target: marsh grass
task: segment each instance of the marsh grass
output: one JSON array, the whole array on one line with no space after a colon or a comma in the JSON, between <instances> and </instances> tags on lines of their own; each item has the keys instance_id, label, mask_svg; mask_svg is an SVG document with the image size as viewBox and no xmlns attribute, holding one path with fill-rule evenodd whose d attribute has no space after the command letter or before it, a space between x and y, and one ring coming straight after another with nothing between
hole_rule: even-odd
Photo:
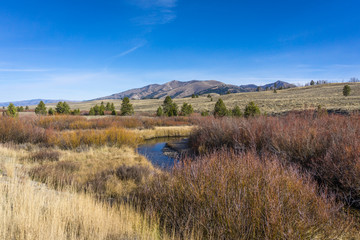
<instances>
[{"instance_id":1,"label":"marsh grass","mask_svg":"<svg viewBox=\"0 0 360 240\"><path fill-rule=\"evenodd\" d=\"M156 220L150 221L135 209L129 205L118 205L111 207L107 204L95 201L91 195L82 193L56 192L43 186L27 180L25 176L22 177L18 176L10 178L0 178L0 214L1 218L0 231L0 239L35 240L60 239L108 239L158 239L162 235L157 224Z\"/></svg>"},{"instance_id":2,"label":"marsh grass","mask_svg":"<svg viewBox=\"0 0 360 240\"><path fill-rule=\"evenodd\" d=\"M255 152L250 151L246 154L240 155L225 151L221 151L216 153L197 158L196 161L189 161L175 167L171 174L161 174L141 187L138 194L144 209L149 212L158 214L162 221L167 224L181 234L187 234L195 229L202 234L202 238L225 239L344 239L360 237L356 230L351 217L341 211L341 206L321 192L315 183L306 175L302 174L294 168L284 167L276 156L268 155L260 159Z\"/></svg>"},{"instance_id":3,"label":"marsh grass","mask_svg":"<svg viewBox=\"0 0 360 240\"><path fill-rule=\"evenodd\" d=\"M120 201L128 197L139 185L144 183L151 175L158 171L143 157L136 154L133 148L125 147L120 148L114 147L102 147L100 148L91 148L86 151L79 152L75 152L71 150L59 150L61 157L58 162L46 162L31 166L29 173L32 179L45 183L57 189L68 186L72 186L79 191L84 191L91 192L96 196L103 199L114 198Z\"/></svg>"}]
</instances>

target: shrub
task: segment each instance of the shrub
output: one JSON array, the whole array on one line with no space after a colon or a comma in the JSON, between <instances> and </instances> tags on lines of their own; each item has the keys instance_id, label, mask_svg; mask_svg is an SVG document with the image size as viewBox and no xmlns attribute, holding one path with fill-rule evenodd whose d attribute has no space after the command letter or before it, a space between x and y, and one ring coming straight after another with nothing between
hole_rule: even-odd
<instances>
[{"instance_id":1,"label":"shrub","mask_svg":"<svg viewBox=\"0 0 360 240\"><path fill-rule=\"evenodd\" d=\"M36 126L33 121L27 120L21 120L16 118L0 117L0 142L5 143L9 142L20 143L42 143L46 142L46 138L47 138L45 130Z\"/></svg>"},{"instance_id":2,"label":"shrub","mask_svg":"<svg viewBox=\"0 0 360 240\"><path fill-rule=\"evenodd\" d=\"M227 109L222 99L220 98L219 98L215 105L214 110L214 116L217 116L222 117L227 115L228 113Z\"/></svg>"},{"instance_id":3,"label":"shrub","mask_svg":"<svg viewBox=\"0 0 360 240\"><path fill-rule=\"evenodd\" d=\"M190 137L189 143L193 150L198 153L210 152L224 148L233 150L238 153L255 149L260 156L269 152L276 154L286 164L299 166L304 171L310 172L319 184L335 194L339 200L356 207L360 207L360 138L360 123L358 115L348 116L324 115L319 117L313 112L301 115L291 114L284 117L265 117L242 119L205 119L199 123L201 127L196 129Z\"/></svg>"},{"instance_id":4,"label":"shrub","mask_svg":"<svg viewBox=\"0 0 360 240\"><path fill-rule=\"evenodd\" d=\"M201 112L201 116L209 116L210 115L208 110L205 110Z\"/></svg>"},{"instance_id":5,"label":"shrub","mask_svg":"<svg viewBox=\"0 0 360 240\"><path fill-rule=\"evenodd\" d=\"M245 108L244 112L244 116L247 117L253 117L259 115L260 115L260 111L258 106L253 102L250 102Z\"/></svg>"},{"instance_id":6,"label":"shrub","mask_svg":"<svg viewBox=\"0 0 360 240\"><path fill-rule=\"evenodd\" d=\"M158 117L163 116L163 110L161 106L159 106L156 113L156 117L157 115Z\"/></svg>"},{"instance_id":7,"label":"shrub","mask_svg":"<svg viewBox=\"0 0 360 240\"><path fill-rule=\"evenodd\" d=\"M35 113L38 114L42 115L46 115L47 113L46 107L43 101L40 101L36 108L35 109Z\"/></svg>"},{"instance_id":8,"label":"shrub","mask_svg":"<svg viewBox=\"0 0 360 240\"><path fill-rule=\"evenodd\" d=\"M349 96L351 91L351 89L349 85L345 85L343 89L343 95L345 96Z\"/></svg>"},{"instance_id":9,"label":"shrub","mask_svg":"<svg viewBox=\"0 0 360 240\"><path fill-rule=\"evenodd\" d=\"M341 213L337 204L332 200L319 195L317 186L305 175L300 174L296 169L283 167L274 156L264 156L261 160L253 153L237 155L223 151L217 153L180 164L175 167L170 175L163 174L155 177L152 181L148 181L142 185L137 195L143 207L153 214L157 214L168 228L185 235L194 231L201 233L201 238L206 239L332 239L351 237L346 232L350 229L355 229L350 218Z\"/></svg>"}]
</instances>

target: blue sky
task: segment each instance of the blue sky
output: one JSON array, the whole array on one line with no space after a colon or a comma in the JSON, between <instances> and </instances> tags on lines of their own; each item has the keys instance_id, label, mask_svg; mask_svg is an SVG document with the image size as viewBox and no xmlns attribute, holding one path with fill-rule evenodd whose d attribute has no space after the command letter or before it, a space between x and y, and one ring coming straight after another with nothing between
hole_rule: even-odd
<instances>
[{"instance_id":1,"label":"blue sky","mask_svg":"<svg viewBox=\"0 0 360 240\"><path fill-rule=\"evenodd\" d=\"M39 98L85 100L103 96L152 83L164 83L174 79L183 81L213 79L237 85L253 83L263 84L279 80L295 83L304 83L311 80L326 79L330 81L345 81L352 77L360 77L360 13L360 2L353 0L342 1L338 0L229 0L225 1L211 0L135 0L41 1L1 0L0 8L0 102Z\"/></svg>"}]
</instances>

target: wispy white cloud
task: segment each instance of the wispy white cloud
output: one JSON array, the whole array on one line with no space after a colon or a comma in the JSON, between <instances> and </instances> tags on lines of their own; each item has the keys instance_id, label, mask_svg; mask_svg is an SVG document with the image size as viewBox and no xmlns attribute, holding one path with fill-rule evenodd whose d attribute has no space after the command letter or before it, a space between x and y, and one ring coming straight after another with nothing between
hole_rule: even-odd
<instances>
[{"instance_id":1,"label":"wispy white cloud","mask_svg":"<svg viewBox=\"0 0 360 240\"><path fill-rule=\"evenodd\" d=\"M136 17L132 19L135 24L140 25L151 25L164 24L168 23L172 21L176 18L176 14L174 10L172 10L176 7L177 1L178 0L136 0L132 2L132 3L146 11L146 15Z\"/></svg>"},{"instance_id":2,"label":"wispy white cloud","mask_svg":"<svg viewBox=\"0 0 360 240\"><path fill-rule=\"evenodd\" d=\"M119 54L114 56L113 58L117 58L125 56L131 53L144 46L143 42L142 44L139 44L134 47L131 48L127 50L122 52Z\"/></svg>"},{"instance_id":3,"label":"wispy white cloud","mask_svg":"<svg viewBox=\"0 0 360 240\"><path fill-rule=\"evenodd\" d=\"M161 11L156 11L144 16L133 18L133 22L138 25L151 25L166 24L172 21L176 18L176 13L170 10L163 10Z\"/></svg>"}]
</instances>

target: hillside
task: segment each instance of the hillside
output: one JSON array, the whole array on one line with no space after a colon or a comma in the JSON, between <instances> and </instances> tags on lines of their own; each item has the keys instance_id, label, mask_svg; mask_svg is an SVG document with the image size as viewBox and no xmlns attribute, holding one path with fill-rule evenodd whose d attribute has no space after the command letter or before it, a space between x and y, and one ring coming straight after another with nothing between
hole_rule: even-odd
<instances>
[{"instance_id":1,"label":"hillside","mask_svg":"<svg viewBox=\"0 0 360 240\"><path fill-rule=\"evenodd\" d=\"M278 90L276 94L272 91L248 92L222 95L216 94L212 94L213 100L207 97L207 94L203 95L198 98L179 98L173 100L180 106L185 102L192 104L196 112L207 110L213 110L216 101L221 97L224 101L227 107L233 107L238 104L242 110L248 102L253 101L258 104L262 112L273 113L283 112L292 110L313 109L320 105L328 109L360 110L360 83L346 83L351 86L351 95L347 97L343 97L342 90L345 83L329 84ZM158 106L162 105L163 99L146 99L142 100L131 100L136 113L140 114L155 113ZM79 108L82 110L88 110L93 106L102 102L113 102L117 110L120 111L121 99L109 99L107 100L97 100L85 102L70 103L71 108ZM55 106L55 104L47 104L47 106Z\"/></svg>"},{"instance_id":2,"label":"hillside","mask_svg":"<svg viewBox=\"0 0 360 240\"><path fill-rule=\"evenodd\" d=\"M226 84L222 82L213 80L203 80L205 81L195 80L185 82L174 80L161 85L157 84L153 84L140 88L133 89L107 96L95 99L95 100L112 99L121 99L125 97L128 97L132 99L159 99L167 97L165 96L170 96L173 98L182 98L191 96L193 94L204 94L213 93L224 94L228 92L235 93L257 91L255 90L259 87L264 90L267 87L271 87L276 83L277 87L281 87L286 88L296 87L295 85L280 81L262 86L252 85L242 85L238 86L236 85Z\"/></svg>"}]
</instances>

